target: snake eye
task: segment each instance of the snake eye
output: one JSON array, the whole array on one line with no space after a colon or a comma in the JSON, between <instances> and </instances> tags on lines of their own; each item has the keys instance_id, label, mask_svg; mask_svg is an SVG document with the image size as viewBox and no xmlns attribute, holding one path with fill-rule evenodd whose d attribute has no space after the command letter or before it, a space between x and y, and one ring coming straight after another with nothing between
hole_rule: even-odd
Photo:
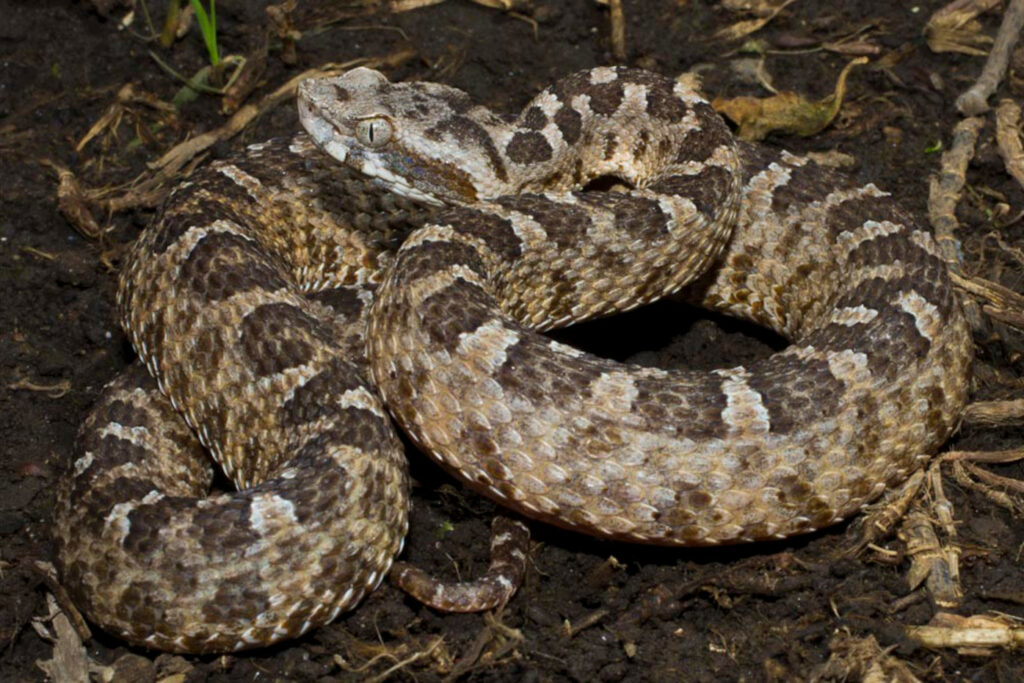
<instances>
[{"instance_id":1,"label":"snake eye","mask_svg":"<svg viewBox=\"0 0 1024 683\"><path fill-rule=\"evenodd\" d=\"M360 143L372 148L378 148L383 146L389 142L392 136L393 128L392 124L386 119L382 117L376 117L359 121L356 127L356 135Z\"/></svg>"}]
</instances>

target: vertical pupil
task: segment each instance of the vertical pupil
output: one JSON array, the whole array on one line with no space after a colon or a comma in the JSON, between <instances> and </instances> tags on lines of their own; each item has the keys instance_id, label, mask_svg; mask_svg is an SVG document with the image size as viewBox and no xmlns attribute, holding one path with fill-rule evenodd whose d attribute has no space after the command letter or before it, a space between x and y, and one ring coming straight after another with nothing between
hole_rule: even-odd
<instances>
[{"instance_id":1,"label":"vertical pupil","mask_svg":"<svg viewBox=\"0 0 1024 683\"><path fill-rule=\"evenodd\" d=\"M368 126L367 134L369 142L373 143L374 139L374 133L375 125L371 122Z\"/></svg>"}]
</instances>

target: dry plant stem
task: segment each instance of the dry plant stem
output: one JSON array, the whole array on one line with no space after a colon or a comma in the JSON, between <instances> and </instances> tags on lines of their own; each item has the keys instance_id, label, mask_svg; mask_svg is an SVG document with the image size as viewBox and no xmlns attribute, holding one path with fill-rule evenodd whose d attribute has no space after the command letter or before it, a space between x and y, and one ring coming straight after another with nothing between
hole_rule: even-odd
<instances>
[{"instance_id":1,"label":"dry plant stem","mask_svg":"<svg viewBox=\"0 0 1024 683\"><path fill-rule=\"evenodd\" d=\"M625 62L626 58L625 33L625 25L624 12L621 0L608 0L608 4L610 12L610 28L611 50L613 58L618 62Z\"/></svg>"},{"instance_id":2,"label":"dry plant stem","mask_svg":"<svg viewBox=\"0 0 1024 683\"><path fill-rule=\"evenodd\" d=\"M976 56L985 56L987 52L974 46L993 42L991 38L981 33L980 23L975 20L977 16L1001 5L1003 0L957 0L934 12L923 30L929 46L934 52L956 52Z\"/></svg>"},{"instance_id":3,"label":"dry plant stem","mask_svg":"<svg viewBox=\"0 0 1024 683\"><path fill-rule=\"evenodd\" d=\"M948 561L948 554L942 546L928 517L919 511L908 514L899 535L907 545L907 554L911 559L911 565L907 579L910 589L915 589L924 581L929 593L936 604L945 607L955 607L963 598L956 579L955 564L951 566Z\"/></svg>"},{"instance_id":4,"label":"dry plant stem","mask_svg":"<svg viewBox=\"0 0 1024 683\"><path fill-rule=\"evenodd\" d=\"M1019 424L1024 422L1024 399L1000 401L984 401L971 403L966 407L963 420L967 424L978 424L990 426L998 426Z\"/></svg>"},{"instance_id":5,"label":"dry plant stem","mask_svg":"<svg viewBox=\"0 0 1024 683\"><path fill-rule=\"evenodd\" d=\"M501 622L501 609L484 614L483 618L485 625L478 633L474 641L463 655L456 661L448 675L443 679L446 683L459 680L469 672L493 666L515 650L517 646L524 642L524 638L520 630L509 627Z\"/></svg>"},{"instance_id":6,"label":"dry plant stem","mask_svg":"<svg viewBox=\"0 0 1024 683\"><path fill-rule=\"evenodd\" d=\"M1006 70L1009 59L1024 24L1024 0L1010 0L1004 14L1003 20L988 58L980 76L973 86L958 97L956 104L958 110L965 116L975 116L989 110L987 99L996 89Z\"/></svg>"},{"instance_id":7,"label":"dry plant stem","mask_svg":"<svg viewBox=\"0 0 1024 683\"><path fill-rule=\"evenodd\" d=\"M941 467L941 459L931 465L928 470L928 483L932 498L931 509L942 526L944 533L951 542L955 542L958 535L954 518L953 506L945 495Z\"/></svg>"},{"instance_id":8,"label":"dry plant stem","mask_svg":"<svg viewBox=\"0 0 1024 683\"><path fill-rule=\"evenodd\" d=\"M812 683L821 683L825 681L862 681L866 683L923 683L912 672L910 667L892 654L893 647L882 648L873 635L857 637L844 631L839 631L830 639L829 648L832 653L828 661L816 668L808 680ZM780 680L789 680L789 676L784 675L776 678Z\"/></svg>"},{"instance_id":9,"label":"dry plant stem","mask_svg":"<svg viewBox=\"0 0 1024 683\"><path fill-rule=\"evenodd\" d=\"M951 268L951 276L954 283L957 287L988 302L984 309L988 315L1018 327L1024 330L1024 296L1008 288L993 282L977 277L966 277ZM971 301L964 301L965 309L969 314L977 310L977 305Z\"/></svg>"},{"instance_id":10,"label":"dry plant stem","mask_svg":"<svg viewBox=\"0 0 1024 683\"><path fill-rule=\"evenodd\" d=\"M78 610L62 585L58 580L54 566L48 562L36 561L31 565L34 572L43 579L57 604L81 640L88 643L92 638L92 633L84 618Z\"/></svg>"},{"instance_id":11,"label":"dry plant stem","mask_svg":"<svg viewBox=\"0 0 1024 683\"><path fill-rule=\"evenodd\" d=\"M387 11L390 13L400 13L434 5L439 4L447 0L389 0L386 4Z\"/></svg>"},{"instance_id":12,"label":"dry plant stem","mask_svg":"<svg viewBox=\"0 0 1024 683\"><path fill-rule=\"evenodd\" d=\"M989 654L990 649L996 647L1005 647L1011 649L1024 648L1024 627L1011 623L1007 620L980 615L967 617L939 612L927 626L906 627L906 631L911 640L930 648L956 648L962 652L974 654Z\"/></svg>"},{"instance_id":13,"label":"dry plant stem","mask_svg":"<svg viewBox=\"0 0 1024 683\"><path fill-rule=\"evenodd\" d=\"M931 568L926 587L936 604L943 607L956 607L962 602L963 592L959 578L959 562L960 550L957 544L957 531L953 507L945 495L940 461L936 461L928 468L928 485L932 497L931 510L941 525L947 541L940 547L937 554L930 559Z\"/></svg>"},{"instance_id":14,"label":"dry plant stem","mask_svg":"<svg viewBox=\"0 0 1024 683\"><path fill-rule=\"evenodd\" d=\"M1019 126L1021 114L1021 109L1013 100L1003 99L996 110L996 137L999 150L1009 174L1024 188L1024 152L1019 133Z\"/></svg>"},{"instance_id":15,"label":"dry plant stem","mask_svg":"<svg viewBox=\"0 0 1024 683\"><path fill-rule=\"evenodd\" d=\"M88 681L90 660L78 634L65 614L61 611L52 595L47 595L48 618L34 618L31 625L43 639L53 643L53 660L37 660L37 666L45 672L49 680L62 681ZM44 622L49 623L49 629Z\"/></svg>"},{"instance_id":16,"label":"dry plant stem","mask_svg":"<svg viewBox=\"0 0 1024 683\"><path fill-rule=\"evenodd\" d=\"M984 119L979 116L961 120L954 128L950 149L942 154L941 169L938 175L932 176L929 185L928 214L939 248L956 283L963 279L960 252L955 234L959 224L954 213L965 183L966 168L973 157L978 136L984 125ZM964 298L963 307L971 327L976 330L985 329L986 325L978 306L974 301Z\"/></svg>"},{"instance_id":17,"label":"dry plant stem","mask_svg":"<svg viewBox=\"0 0 1024 683\"><path fill-rule=\"evenodd\" d=\"M932 16L931 20L960 13L966 13L971 19L984 12L993 9L1001 3L1001 0L956 0L936 11Z\"/></svg>"},{"instance_id":18,"label":"dry plant stem","mask_svg":"<svg viewBox=\"0 0 1024 683\"><path fill-rule=\"evenodd\" d=\"M984 118L974 117L960 121L955 127L950 148L942 154L940 173L931 178L929 190L929 219L934 230L936 239L950 268L957 272L961 272L955 232L959 225L955 215L955 209L965 183L966 168L973 157L978 136L984 125Z\"/></svg>"},{"instance_id":19,"label":"dry plant stem","mask_svg":"<svg viewBox=\"0 0 1024 683\"><path fill-rule=\"evenodd\" d=\"M1003 464L1024 460L1024 447L1000 451L951 451L941 456L940 463L950 462L953 477L962 487L977 491L994 503L1016 514L1024 513L1024 482L999 475L979 467L974 463L994 463ZM1014 401L992 403L1023 403Z\"/></svg>"},{"instance_id":20,"label":"dry plant stem","mask_svg":"<svg viewBox=\"0 0 1024 683\"><path fill-rule=\"evenodd\" d=\"M93 208L85 190L72 171L48 159L43 159L40 163L48 166L58 173L58 187L57 191L58 209L75 230L85 237L93 240L101 238L104 232L93 215Z\"/></svg>"},{"instance_id":21,"label":"dry plant stem","mask_svg":"<svg viewBox=\"0 0 1024 683\"><path fill-rule=\"evenodd\" d=\"M950 451L942 455L941 461L967 461L989 463L998 463L1002 464L1014 462L1024 459L1024 447L1019 448L995 451Z\"/></svg>"},{"instance_id":22,"label":"dry plant stem","mask_svg":"<svg viewBox=\"0 0 1024 683\"><path fill-rule=\"evenodd\" d=\"M962 464L967 471L982 482L991 486L995 486L1000 487L1017 494L1024 494L1024 482L1012 479L998 475L983 469L969 462L964 461Z\"/></svg>"},{"instance_id":23,"label":"dry plant stem","mask_svg":"<svg viewBox=\"0 0 1024 683\"><path fill-rule=\"evenodd\" d=\"M864 520L859 541L841 554L845 557L855 557L865 548L874 543L881 538L888 536L896 525L905 515L924 482L925 474L923 470L918 470L895 491L887 492L881 503L873 506Z\"/></svg>"},{"instance_id":24,"label":"dry plant stem","mask_svg":"<svg viewBox=\"0 0 1024 683\"><path fill-rule=\"evenodd\" d=\"M992 473L982 469L968 462L956 461L952 463L952 475L957 483L966 489L978 492L994 504L1007 510L1012 514L1018 515L1024 512L1024 499L1019 495L1022 491L1015 491L1016 495L1011 495L1011 491L1015 486L1019 488L1021 483Z\"/></svg>"},{"instance_id":25,"label":"dry plant stem","mask_svg":"<svg viewBox=\"0 0 1024 683\"><path fill-rule=\"evenodd\" d=\"M423 650L415 652L408 657L398 662L380 674L371 678L366 679L368 683L378 683L389 679L392 675L401 670L406 668L411 664L418 660L431 655L445 640L440 636L435 639Z\"/></svg>"}]
</instances>

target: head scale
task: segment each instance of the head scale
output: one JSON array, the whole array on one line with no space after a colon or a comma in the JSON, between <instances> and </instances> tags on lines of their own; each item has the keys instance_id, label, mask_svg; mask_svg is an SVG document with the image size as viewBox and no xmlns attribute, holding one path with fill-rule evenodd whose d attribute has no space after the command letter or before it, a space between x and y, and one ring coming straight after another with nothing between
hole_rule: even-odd
<instances>
[{"instance_id":1,"label":"head scale","mask_svg":"<svg viewBox=\"0 0 1024 683\"><path fill-rule=\"evenodd\" d=\"M334 158L375 179L392 190L410 198L435 204L472 202L481 196L486 196L494 162L488 156L489 127L497 121L485 108L475 107L463 91L433 83L391 83L379 72L361 66L337 77L306 80L299 85L298 104L301 123L317 145Z\"/></svg>"}]
</instances>

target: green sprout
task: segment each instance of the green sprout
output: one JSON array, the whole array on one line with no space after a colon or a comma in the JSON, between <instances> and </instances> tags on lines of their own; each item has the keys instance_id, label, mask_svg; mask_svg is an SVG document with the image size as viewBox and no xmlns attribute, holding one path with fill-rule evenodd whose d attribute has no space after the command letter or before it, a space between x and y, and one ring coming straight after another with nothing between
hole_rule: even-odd
<instances>
[{"instance_id":1,"label":"green sprout","mask_svg":"<svg viewBox=\"0 0 1024 683\"><path fill-rule=\"evenodd\" d=\"M210 62L213 67L217 67L220 62L217 43L216 23L215 0L210 0L209 7L209 14L204 8L199 0L190 0L192 6L194 10L209 56Z\"/></svg>"}]
</instances>

